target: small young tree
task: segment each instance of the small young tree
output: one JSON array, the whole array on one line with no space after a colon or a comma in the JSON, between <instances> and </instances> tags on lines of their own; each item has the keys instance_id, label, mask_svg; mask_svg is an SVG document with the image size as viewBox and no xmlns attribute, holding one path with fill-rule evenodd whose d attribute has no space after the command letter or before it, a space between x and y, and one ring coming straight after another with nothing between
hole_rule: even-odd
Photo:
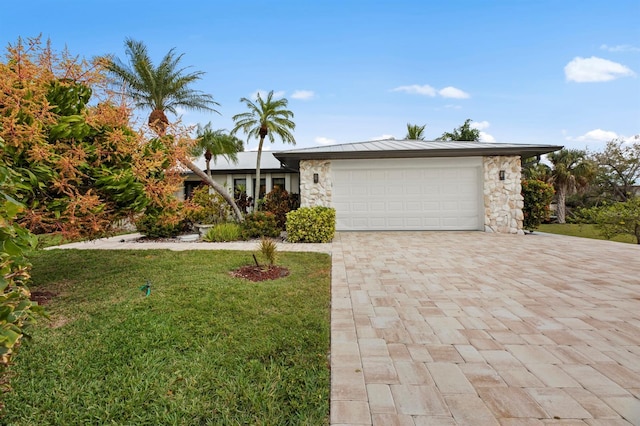
<instances>
[{"instance_id":1,"label":"small young tree","mask_svg":"<svg viewBox=\"0 0 640 426\"><path fill-rule=\"evenodd\" d=\"M524 218L523 228L532 231L537 228L544 221L549 219L549 206L553 199L554 193L553 186L542 181L533 179L526 179L522 181L522 193L524 200L524 206L523 210Z\"/></svg>"},{"instance_id":2,"label":"small young tree","mask_svg":"<svg viewBox=\"0 0 640 426\"><path fill-rule=\"evenodd\" d=\"M637 196L624 202L619 202L609 205L594 207L584 212L584 216L588 217L608 240L616 235L630 235L636 238L636 244L640 244L640 197Z\"/></svg>"}]
</instances>

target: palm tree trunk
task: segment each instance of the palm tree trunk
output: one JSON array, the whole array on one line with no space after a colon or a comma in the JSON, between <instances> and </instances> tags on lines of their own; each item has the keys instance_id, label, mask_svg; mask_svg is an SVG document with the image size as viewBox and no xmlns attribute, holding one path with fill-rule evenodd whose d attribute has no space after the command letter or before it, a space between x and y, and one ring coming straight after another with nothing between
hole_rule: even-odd
<instances>
[{"instance_id":1,"label":"palm tree trunk","mask_svg":"<svg viewBox=\"0 0 640 426\"><path fill-rule=\"evenodd\" d=\"M562 185L558 187L557 196L557 215L558 223L562 224L566 223L566 187Z\"/></svg>"},{"instance_id":2,"label":"palm tree trunk","mask_svg":"<svg viewBox=\"0 0 640 426\"><path fill-rule=\"evenodd\" d=\"M180 160L192 171L209 185L215 189L227 202L232 208L236 217L238 222L243 222L244 218L235 201L231 195L225 190L223 186L219 184L212 179L198 167L190 161L186 159Z\"/></svg>"},{"instance_id":3,"label":"palm tree trunk","mask_svg":"<svg viewBox=\"0 0 640 426\"><path fill-rule=\"evenodd\" d=\"M211 181L212 179L212 175L210 167L210 160L207 160L206 162L207 172L207 176L208 176Z\"/></svg>"},{"instance_id":4,"label":"palm tree trunk","mask_svg":"<svg viewBox=\"0 0 640 426\"><path fill-rule=\"evenodd\" d=\"M255 194L254 201L254 210L256 206L256 202L260 197L260 168L262 151L264 139L264 136L261 136L260 139L257 153L256 176L256 183L257 191L254 187Z\"/></svg>"}]
</instances>

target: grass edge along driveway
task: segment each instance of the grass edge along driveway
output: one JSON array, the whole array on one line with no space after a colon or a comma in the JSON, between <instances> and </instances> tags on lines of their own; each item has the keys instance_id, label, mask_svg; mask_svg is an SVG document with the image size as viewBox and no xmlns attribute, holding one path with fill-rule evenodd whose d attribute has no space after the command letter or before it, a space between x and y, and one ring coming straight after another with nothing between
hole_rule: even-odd
<instances>
[{"instance_id":1,"label":"grass edge along driveway","mask_svg":"<svg viewBox=\"0 0 640 426\"><path fill-rule=\"evenodd\" d=\"M38 252L33 258L31 291L47 291L57 294L47 307L52 321L43 320L32 332L33 339L22 346L14 368L13 391L5 397L5 413L0 422L15 425L40 424L290 424L327 424L329 414L330 258L327 254L307 253L281 253L278 264L290 268L290 276L277 280L255 283L231 277L229 271L252 262L251 252L217 251L135 251L54 250ZM140 288L147 282L152 285L148 298Z\"/></svg>"}]
</instances>

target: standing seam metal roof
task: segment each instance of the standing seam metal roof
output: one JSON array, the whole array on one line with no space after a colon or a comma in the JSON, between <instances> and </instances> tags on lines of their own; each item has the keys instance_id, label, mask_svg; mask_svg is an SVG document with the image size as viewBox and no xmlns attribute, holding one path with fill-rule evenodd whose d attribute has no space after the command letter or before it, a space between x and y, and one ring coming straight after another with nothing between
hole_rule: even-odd
<instances>
[{"instance_id":1,"label":"standing seam metal roof","mask_svg":"<svg viewBox=\"0 0 640 426\"><path fill-rule=\"evenodd\" d=\"M300 160L311 159L357 159L390 158L443 157L484 156L501 155L507 156L516 155L523 157L532 157L559 150L563 146L553 145L494 143L468 141L433 141L399 140L391 139L334 145L290 150L274 152L273 155L289 167L298 168Z\"/></svg>"}]
</instances>

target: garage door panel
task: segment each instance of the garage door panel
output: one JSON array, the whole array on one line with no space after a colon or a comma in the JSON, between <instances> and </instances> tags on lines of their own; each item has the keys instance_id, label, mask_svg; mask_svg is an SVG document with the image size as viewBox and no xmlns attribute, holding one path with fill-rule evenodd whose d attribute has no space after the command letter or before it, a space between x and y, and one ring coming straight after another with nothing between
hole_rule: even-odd
<instances>
[{"instance_id":1,"label":"garage door panel","mask_svg":"<svg viewBox=\"0 0 640 426\"><path fill-rule=\"evenodd\" d=\"M351 209L353 212L364 213L368 212L369 210L367 203L361 202L354 202L356 203L351 203Z\"/></svg>"},{"instance_id":2,"label":"garage door panel","mask_svg":"<svg viewBox=\"0 0 640 426\"><path fill-rule=\"evenodd\" d=\"M332 160L332 173L333 185L332 202L336 209L338 230L395 230L399 229L432 230L466 230L481 229L480 205L482 193L480 183L482 162L480 158L464 158L460 159L444 158L442 159L391 159L361 160Z\"/></svg>"},{"instance_id":3,"label":"garage door panel","mask_svg":"<svg viewBox=\"0 0 640 426\"><path fill-rule=\"evenodd\" d=\"M383 186L371 186L368 190L369 195L374 196L382 196L386 195L387 191L387 189Z\"/></svg>"},{"instance_id":4,"label":"garage door panel","mask_svg":"<svg viewBox=\"0 0 640 426\"><path fill-rule=\"evenodd\" d=\"M398 201L392 202L387 202L388 210L391 212L397 213L401 213L407 210L405 207L405 203Z\"/></svg>"}]
</instances>

